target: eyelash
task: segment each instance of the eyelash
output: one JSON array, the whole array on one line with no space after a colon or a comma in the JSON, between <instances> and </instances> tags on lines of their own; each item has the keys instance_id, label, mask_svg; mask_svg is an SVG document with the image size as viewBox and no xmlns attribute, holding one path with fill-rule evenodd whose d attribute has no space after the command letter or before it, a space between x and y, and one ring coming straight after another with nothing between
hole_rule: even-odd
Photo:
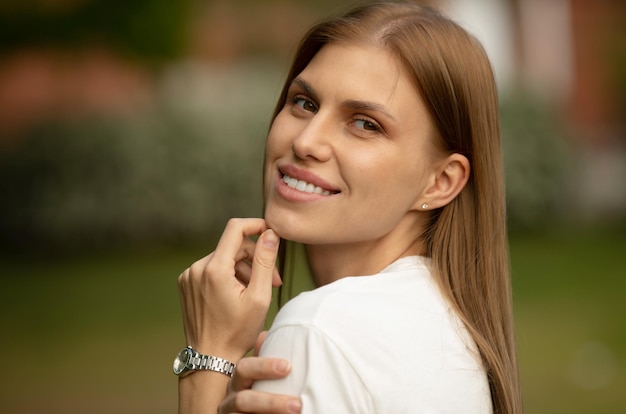
<instances>
[{"instance_id":1,"label":"eyelash","mask_svg":"<svg viewBox=\"0 0 626 414\"><path fill-rule=\"evenodd\" d=\"M289 102L293 105L297 106L304 110L315 113L317 112L317 105L310 99L301 95L294 95L293 97L289 98ZM304 104L309 103L310 103L315 107L315 111L310 111L299 105L299 101L304 101Z\"/></svg>"},{"instance_id":2,"label":"eyelash","mask_svg":"<svg viewBox=\"0 0 626 414\"><path fill-rule=\"evenodd\" d=\"M365 124L371 124L374 130L370 130L365 128L359 128L366 131L371 132L382 132L382 127L376 122L368 118L362 117L356 117L353 122L362 122Z\"/></svg>"},{"instance_id":3,"label":"eyelash","mask_svg":"<svg viewBox=\"0 0 626 414\"><path fill-rule=\"evenodd\" d=\"M293 105L299 107L299 108L308 112L316 113L318 109L317 104L309 98L301 95L294 95L288 99L288 102ZM374 130L370 130L365 128L358 128L365 131L382 133L383 129L380 124L369 118L362 116L358 116L354 118L353 123L359 122L363 122L365 124L371 124ZM314 106L314 110L309 110L300 105L301 101L303 105L309 103Z\"/></svg>"}]
</instances>

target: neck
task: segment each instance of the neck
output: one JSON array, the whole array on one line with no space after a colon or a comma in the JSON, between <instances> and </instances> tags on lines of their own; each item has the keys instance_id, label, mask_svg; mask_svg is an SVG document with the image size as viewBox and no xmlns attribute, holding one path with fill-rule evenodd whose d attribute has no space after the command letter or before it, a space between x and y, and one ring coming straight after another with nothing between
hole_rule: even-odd
<instances>
[{"instance_id":1,"label":"neck","mask_svg":"<svg viewBox=\"0 0 626 414\"><path fill-rule=\"evenodd\" d=\"M414 237L403 237L392 232L379 239L365 242L327 245L307 245L306 248L309 261L317 287L330 283L347 276L373 275L379 272L399 258L415 255L423 255L426 251L425 246L421 238Z\"/></svg>"}]
</instances>

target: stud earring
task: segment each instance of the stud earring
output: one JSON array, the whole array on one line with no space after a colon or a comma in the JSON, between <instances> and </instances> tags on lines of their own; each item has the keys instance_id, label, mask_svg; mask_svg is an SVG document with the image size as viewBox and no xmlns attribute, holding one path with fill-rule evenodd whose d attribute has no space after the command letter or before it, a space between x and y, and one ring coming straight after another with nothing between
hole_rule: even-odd
<instances>
[{"instance_id":1,"label":"stud earring","mask_svg":"<svg viewBox=\"0 0 626 414\"><path fill-rule=\"evenodd\" d=\"M422 206L422 209L426 210L424 209L428 209L429 205L427 203L423 203L425 204L422 204L421 208Z\"/></svg>"}]
</instances>

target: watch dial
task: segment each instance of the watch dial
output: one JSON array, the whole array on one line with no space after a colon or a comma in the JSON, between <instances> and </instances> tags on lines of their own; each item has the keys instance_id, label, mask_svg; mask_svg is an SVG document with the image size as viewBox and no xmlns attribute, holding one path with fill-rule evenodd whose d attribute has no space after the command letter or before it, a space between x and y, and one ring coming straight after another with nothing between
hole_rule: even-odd
<instances>
[{"instance_id":1,"label":"watch dial","mask_svg":"<svg viewBox=\"0 0 626 414\"><path fill-rule=\"evenodd\" d=\"M185 368L189 359L189 352L187 348L183 349L183 351L182 349L176 357L173 364L173 370L175 374L180 374Z\"/></svg>"}]
</instances>

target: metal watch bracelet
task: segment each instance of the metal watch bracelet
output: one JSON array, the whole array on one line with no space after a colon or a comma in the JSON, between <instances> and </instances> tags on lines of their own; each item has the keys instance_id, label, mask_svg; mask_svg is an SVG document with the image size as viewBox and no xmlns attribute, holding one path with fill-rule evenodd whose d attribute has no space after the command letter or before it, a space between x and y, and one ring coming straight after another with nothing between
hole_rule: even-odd
<instances>
[{"instance_id":1,"label":"metal watch bracelet","mask_svg":"<svg viewBox=\"0 0 626 414\"><path fill-rule=\"evenodd\" d=\"M205 370L218 372L226 375L232 378L236 365L236 364L222 358L210 355L203 355L196 351L190 345L180 351L174 360L173 369L174 373L180 377L183 377L198 370Z\"/></svg>"},{"instance_id":2,"label":"metal watch bracelet","mask_svg":"<svg viewBox=\"0 0 626 414\"><path fill-rule=\"evenodd\" d=\"M207 370L219 372L232 377L236 366L236 364L222 358L210 355L203 355L196 352L191 361L191 369L200 370Z\"/></svg>"}]
</instances>

